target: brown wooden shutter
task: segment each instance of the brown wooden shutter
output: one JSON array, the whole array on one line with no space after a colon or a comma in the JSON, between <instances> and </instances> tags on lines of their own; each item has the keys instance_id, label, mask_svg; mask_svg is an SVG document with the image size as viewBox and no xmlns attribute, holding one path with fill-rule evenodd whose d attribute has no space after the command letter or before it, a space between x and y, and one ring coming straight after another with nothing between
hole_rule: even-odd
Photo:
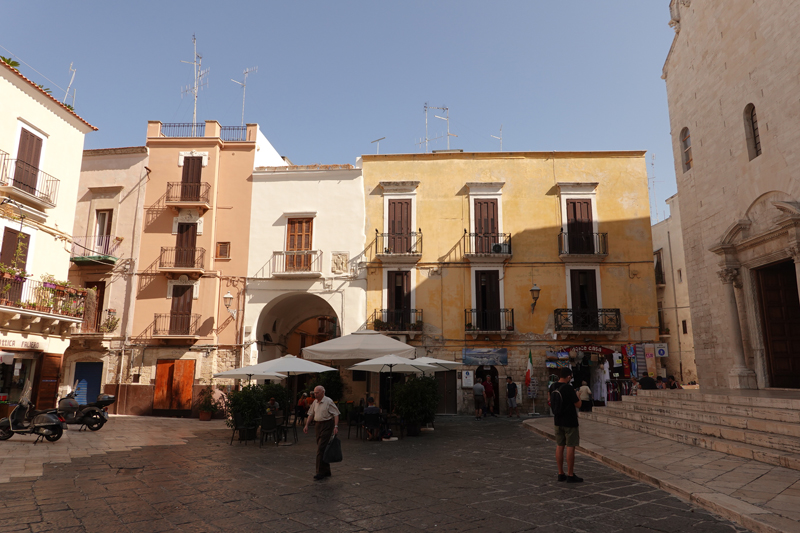
<instances>
[{"instance_id":1,"label":"brown wooden shutter","mask_svg":"<svg viewBox=\"0 0 800 533\"><path fill-rule=\"evenodd\" d=\"M591 210L591 200L587 199L581 199L571 200L566 201L567 213L567 226L569 249L569 253L576 254L589 254L594 253L593 224Z\"/></svg>"},{"instance_id":2,"label":"brown wooden shutter","mask_svg":"<svg viewBox=\"0 0 800 533\"><path fill-rule=\"evenodd\" d=\"M474 240L476 253L491 253L492 249L492 245L498 243L498 206L497 199L475 199L474 204L474 212L475 236Z\"/></svg>"},{"instance_id":3,"label":"brown wooden shutter","mask_svg":"<svg viewBox=\"0 0 800 533\"><path fill-rule=\"evenodd\" d=\"M184 157L184 163L181 184L181 201L198 201L200 196L200 188L202 169L202 157Z\"/></svg>"},{"instance_id":4,"label":"brown wooden shutter","mask_svg":"<svg viewBox=\"0 0 800 533\"><path fill-rule=\"evenodd\" d=\"M286 270L310 270L311 254L305 254L291 253L292 252L310 251L312 244L313 218L305 218L303 219L288 219L287 244L286 251L291 252L286 254Z\"/></svg>"},{"instance_id":5,"label":"brown wooden shutter","mask_svg":"<svg viewBox=\"0 0 800 533\"><path fill-rule=\"evenodd\" d=\"M409 253L411 250L411 199L401 199L399 200L389 200L388 207L388 231L389 229L388 247L390 253Z\"/></svg>"},{"instance_id":6,"label":"brown wooden shutter","mask_svg":"<svg viewBox=\"0 0 800 533\"><path fill-rule=\"evenodd\" d=\"M94 309L88 309L88 306L85 306L86 317L89 318L90 311L95 314L94 321L94 331L98 331L102 320L104 300L104 296L106 284L104 281L98 281L94 282L86 282L84 287L88 289L95 288L96 290L96 300Z\"/></svg>"},{"instance_id":7,"label":"brown wooden shutter","mask_svg":"<svg viewBox=\"0 0 800 533\"><path fill-rule=\"evenodd\" d=\"M0 250L0 263L1 263L7 266L13 266L15 252L17 244L17 237L19 232L11 228L5 227L3 235L2 247Z\"/></svg>"},{"instance_id":8,"label":"brown wooden shutter","mask_svg":"<svg viewBox=\"0 0 800 533\"><path fill-rule=\"evenodd\" d=\"M224 259L230 258L230 248L231 242L217 242L217 250L216 257Z\"/></svg>"},{"instance_id":9,"label":"brown wooden shutter","mask_svg":"<svg viewBox=\"0 0 800 533\"><path fill-rule=\"evenodd\" d=\"M190 334L193 294L193 286L189 285L173 285L170 319L170 334L177 335L186 335Z\"/></svg>"},{"instance_id":10,"label":"brown wooden shutter","mask_svg":"<svg viewBox=\"0 0 800 533\"><path fill-rule=\"evenodd\" d=\"M193 223L179 223L177 230L175 258L175 265L182 267L191 267L195 266L196 250L197 224Z\"/></svg>"},{"instance_id":11,"label":"brown wooden shutter","mask_svg":"<svg viewBox=\"0 0 800 533\"><path fill-rule=\"evenodd\" d=\"M34 194L36 189L38 170L40 162L42 143L42 139L38 137L24 128L21 130L13 185L29 193Z\"/></svg>"}]
</instances>

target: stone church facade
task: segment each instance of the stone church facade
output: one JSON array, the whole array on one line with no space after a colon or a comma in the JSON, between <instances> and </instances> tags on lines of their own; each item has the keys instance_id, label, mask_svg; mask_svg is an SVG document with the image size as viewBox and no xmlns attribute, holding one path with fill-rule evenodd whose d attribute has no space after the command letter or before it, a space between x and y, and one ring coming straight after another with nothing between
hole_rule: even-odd
<instances>
[{"instance_id":1,"label":"stone church facade","mask_svg":"<svg viewBox=\"0 0 800 533\"><path fill-rule=\"evenodd\" d=\"M670 10L675 37L662 73L667 87L678 191L680 199L698 377L703 388L800 388L800 298L797 291L800 272L800 75L800 0L728 0L719 3L708 0L671 0Z\"/></svg>"}]
</instances>

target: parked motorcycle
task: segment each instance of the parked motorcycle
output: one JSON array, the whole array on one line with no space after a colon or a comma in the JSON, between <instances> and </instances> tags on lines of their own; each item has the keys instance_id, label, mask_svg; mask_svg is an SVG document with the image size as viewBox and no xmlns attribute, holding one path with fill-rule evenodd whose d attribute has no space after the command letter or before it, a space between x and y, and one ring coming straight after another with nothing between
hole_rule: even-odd
<instances>
[{"instance_id":1,"label":"parked motorcycle","mask_svg":"<svg viewBox=\"0 0 800 533\"><path fill-rule=\"evenodd\" d=\"M90 431L96 431L102 428L108 418L107 407L115 402L115 398L113 395L100 394L95 402L80 406L75 397L78 387L77 381L71 392L58 402L58 414L65 420L67 424L73 424L87 427Z\"/></svg>"},{"instance_id":2,"label":"parked motorcycle","mask_svg":"<svg viewBox=\"0 0 800 533\"><path fill-rule=\"evenodd\" d=\"M32 434L37 436L34 445L43 438L50 442L55 442L63 436L63 420L57 415L56 410L35 411L35 406L31 401L31 383L27 380L20 399L17 405L7 418L0 419L0 441L8 440L15 434L25 435Z\"/></svg>"}]
</instances>

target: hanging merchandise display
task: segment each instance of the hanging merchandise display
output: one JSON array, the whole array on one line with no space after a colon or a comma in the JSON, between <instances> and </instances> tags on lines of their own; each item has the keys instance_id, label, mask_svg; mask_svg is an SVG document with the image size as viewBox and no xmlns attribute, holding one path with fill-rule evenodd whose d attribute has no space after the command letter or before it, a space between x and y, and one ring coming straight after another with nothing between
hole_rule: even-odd
<instances>
[{"instance_id":1,"label":"hanging merchandise display","mask_svg":"<svg viewBox=\"0 0 800 533\"><path fill-rule=\"evenodd\" d=\"M647 372L650 377L656 377L657 367L655 357L655 349L653 344L645 344L644 347L646 363Z\"/></svg>"},{"instance_id":2,"label":"hanging merchandise display","mask_svg":"<svg viewBox=\"0 0 800 533\"><path fill-rule=\"evenodd\" d=\"M645 356L644 345L642 344L637 344L634 346L638 369L638 373L637 377L644 377L647 372L647 365Z\"/></svg>"}]
</instances>

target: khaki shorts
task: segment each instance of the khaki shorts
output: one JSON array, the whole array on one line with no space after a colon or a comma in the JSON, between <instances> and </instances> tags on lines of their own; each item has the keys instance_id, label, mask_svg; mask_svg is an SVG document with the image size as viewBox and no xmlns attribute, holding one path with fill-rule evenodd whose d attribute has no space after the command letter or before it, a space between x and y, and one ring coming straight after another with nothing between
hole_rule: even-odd
<instances>
[{"instance_id":1,"label":"khaki shorts","mask_svg":"<svg viewBox=\"0 0 800 533\"><path fill-rule=\"evenodd\" d=\"M484 405L484 397L482 396L474 396L474 406L475 410L478 410L483 409Z\"/></svg>"},{"instance_id":2,"label":"khaki shorts","mask_svg":"<svg viewBox=\"0 0 800 533\"><path fill-rule=\"evenodd\" d=\"M579 427L573 427L555 426L555 437L557 446L577 447L580 442L579 435Z\"/></svg>"}]
</instances>

